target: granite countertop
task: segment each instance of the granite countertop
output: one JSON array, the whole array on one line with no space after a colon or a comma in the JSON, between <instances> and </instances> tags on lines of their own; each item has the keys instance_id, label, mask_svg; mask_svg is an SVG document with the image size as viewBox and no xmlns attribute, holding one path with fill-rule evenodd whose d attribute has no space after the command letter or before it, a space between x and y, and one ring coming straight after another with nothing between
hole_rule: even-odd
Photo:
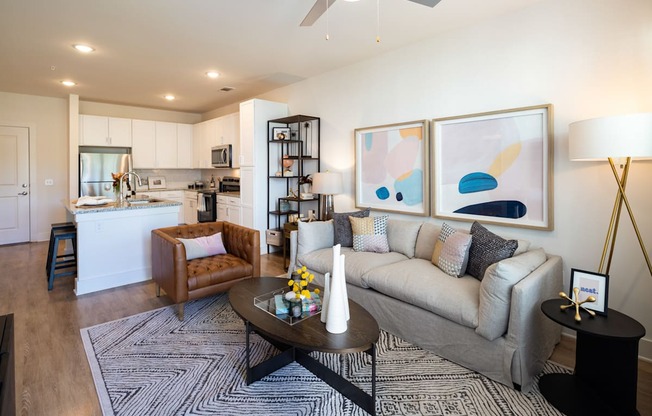
<instances>
[{"instance_id":1,"label":"granite countertop","mask_svg":"<svg viewBox=\"0 0 652 416\"><path fill-rule=\"evenodd\" d=\"M73 215L104 212L119 211L132 210L147 209L182 205L182 203L168 200L158 200L155 202L140 204L133 204L125 203L118 205L115 201L104 205L92 205L76 207L76 199L65 204L66 209Z\"/></svg>"}]
</instances>

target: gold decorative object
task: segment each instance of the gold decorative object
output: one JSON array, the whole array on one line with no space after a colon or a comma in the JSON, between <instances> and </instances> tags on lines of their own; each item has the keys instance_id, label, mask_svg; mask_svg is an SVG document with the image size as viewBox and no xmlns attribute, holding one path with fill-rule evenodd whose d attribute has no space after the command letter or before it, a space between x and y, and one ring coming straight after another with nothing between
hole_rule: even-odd
<instances>
[{"instance_id":1,"label":"gold decorative object","mask_svg":"<svg viewBox=\"0 0 652 416\"><path fill-rule=\"evenodd\" d=\"M581 320L580 312L580 308L585 311L588 312L591 317L593 317L597 314L595 312L586 308L581 305L587 302L596 302L596 297L592 296L587 297L584 301L578 301L580 289L577 287L573 288L574 296L575 301L569 297L565 292L559 292L560 297L569 300L571 303L567 305L561 305L560 308L561 310L565 310L572 307L575 307L575 321L580 322Z\"/></svg>"}]
</instances>

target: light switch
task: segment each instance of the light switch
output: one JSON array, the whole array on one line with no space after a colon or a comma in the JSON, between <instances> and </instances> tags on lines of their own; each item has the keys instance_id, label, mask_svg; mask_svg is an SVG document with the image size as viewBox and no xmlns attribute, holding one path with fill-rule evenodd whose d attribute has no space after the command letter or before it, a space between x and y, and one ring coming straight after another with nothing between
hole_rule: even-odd
<instances>
[{"instance_id":1,"label":"light switch","mask_svg":"<svg viewBox=\"0 0 652 416\"><path fill-rule=\"evenodd\" d=\"M45 186L53 186L54 182L53 179L46 179L45 182Z\"/></svg>"}]
</instances>

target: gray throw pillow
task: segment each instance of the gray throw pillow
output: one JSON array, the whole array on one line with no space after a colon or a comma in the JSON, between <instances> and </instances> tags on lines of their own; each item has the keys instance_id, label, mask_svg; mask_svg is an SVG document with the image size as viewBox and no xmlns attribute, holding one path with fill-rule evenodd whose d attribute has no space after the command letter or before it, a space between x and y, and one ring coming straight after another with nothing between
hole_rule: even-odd
<instances>
[{"instance_id":1,"label":"gray throw pillow","mask_svg":"<svg viewBox=\"0 0 652 416\"><path fill-rule=\"evenodd\" d=\"M350 216L358 218L363 218L368 217L370 213L370 209L368 207L367 209L360 211L341 213L333 213L334 237L334 245L341 244L342 247L353 247L353 236L351 224L349 218Z\"/></svg>"},{"instance_id":2,"label":"gray throw pillow","mask_svg":"<svg viewBox=\"0 0 652 416\"><path fill-rule=\"evenodd\" d=\"M501 260L512 257L518 245L517 240L506 240L489 231L476 221L472 226L470 232L472 236L472 241L469 253L469 258L466 273L480 280L483 279L486 269L491 265Z\"/></svg>"}]
</instances>

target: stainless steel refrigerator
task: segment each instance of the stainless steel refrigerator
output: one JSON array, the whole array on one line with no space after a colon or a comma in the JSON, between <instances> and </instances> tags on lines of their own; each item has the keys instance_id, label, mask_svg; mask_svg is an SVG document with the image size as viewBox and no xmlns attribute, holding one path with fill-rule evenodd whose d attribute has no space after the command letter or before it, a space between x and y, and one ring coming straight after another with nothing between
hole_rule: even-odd
<instances>
[{"instance_id":1,"label":"stainless steel refrigerator","mask_svg":"<svg viewBox=\"0 0 652 416\"><path fill-rule=\"evenodd\" d=\"M125 173L132 170L132 158L128 148L80 148L79 161L79 176L80 180L79 189L79 196L102 196L113 197L113 185L112 173Z\"/></svg>"}]
</instances>

